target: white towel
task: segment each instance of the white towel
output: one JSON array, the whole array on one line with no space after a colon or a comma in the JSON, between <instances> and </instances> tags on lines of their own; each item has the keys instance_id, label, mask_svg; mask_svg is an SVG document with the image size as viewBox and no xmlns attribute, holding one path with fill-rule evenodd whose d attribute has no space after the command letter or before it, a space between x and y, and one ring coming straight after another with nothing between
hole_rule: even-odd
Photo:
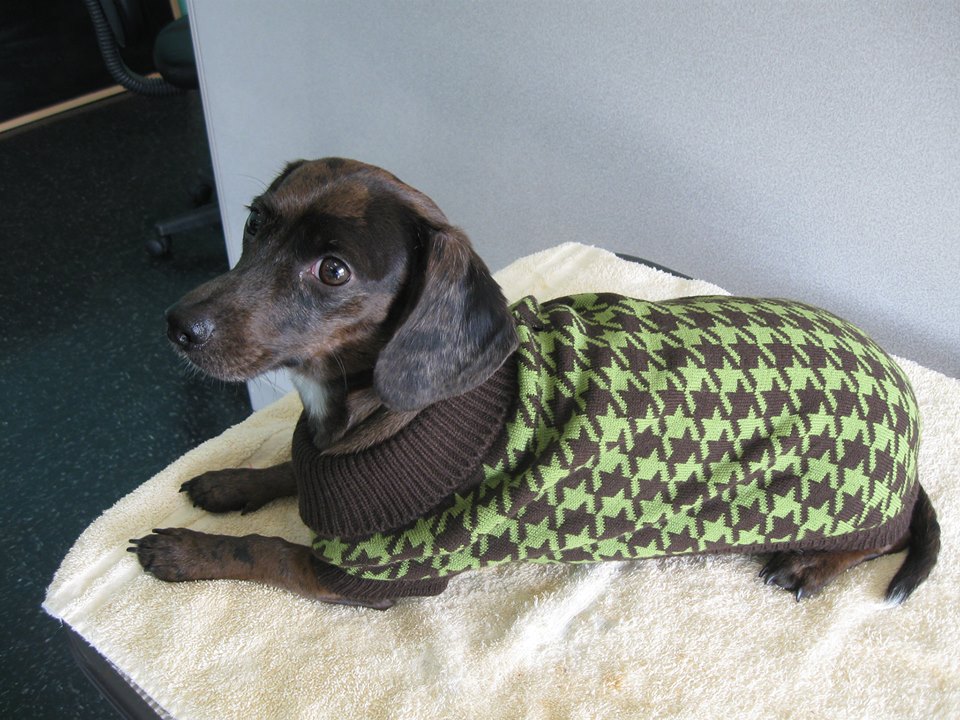
<instances>
[{"instance_id":1,"label":"white towel","mask_svg":"<svg viewBox=\"0 0 960 720\"><path fill-rule=\"evenodd\" d=\"M958 536L960 499L953 496L960 479L960 382L903 360L919 401L923 422L920 478L940 516L944 550L930 579L903 607L886 608L882 594L903 556L884 557L851 570L815 598L796 603L790 594L759 581L760 561L745 556L682 558L576 566L511 565L460 575L436 598L406 600L387 612L323 605L251 583L224 581L167 584L148 576L125 547L155 527L180 526L216 533L277 535L302 544L311 541L292 499L279 501L253 514L212 516L192 507L178 489L182 482L212 467L265 466L288 459L291 430L302 408L291 394L179 459L108 510L82 534L54 577L43 608L75 629L169 713L180 719L410 718L518 719L603 718L915 718L960 717L960 650ZM542 300L577 291L614 291L649 299L724 292L706 283L679 279L582 245L567 244L517 261L496 275L511 300L530 293Z\"/></svg>"}]
</instances>

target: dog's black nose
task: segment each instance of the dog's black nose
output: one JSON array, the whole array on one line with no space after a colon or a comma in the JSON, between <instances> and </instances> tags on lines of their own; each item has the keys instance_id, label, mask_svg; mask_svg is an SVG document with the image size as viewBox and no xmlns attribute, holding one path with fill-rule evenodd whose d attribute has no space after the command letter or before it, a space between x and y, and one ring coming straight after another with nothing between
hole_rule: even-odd
<instances>
[{"instance_id":1,"label":"dog's black nose","mask_svg":"<svg viewBox=\"0 0 960 720\"><path fill-rule=\"evenodd\" d=\"M191 317L183 314L175 307L167 311L166 315L167 323L167 336L169 340L184 350L188 350L198 348L208 341L214 330L214 322L208 317Z\"/></svg>"}]
</instances>

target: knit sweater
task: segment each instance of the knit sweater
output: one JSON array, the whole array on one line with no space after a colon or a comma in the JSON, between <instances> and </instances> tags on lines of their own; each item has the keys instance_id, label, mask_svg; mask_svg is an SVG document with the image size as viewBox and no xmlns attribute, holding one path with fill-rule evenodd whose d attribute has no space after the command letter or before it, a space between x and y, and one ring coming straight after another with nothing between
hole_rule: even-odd
<instances>
[{"instance_id":1,"label":"knit sweater","mask_svg":"<svg viewBox=\"0 0 960 720\"><path fill-rule=\"evenodd\" d=\"M293 456L302 518L317 535L314 546L321 578L332 590L361 599L436 594L459 572L512 561L591 562L698 553L863 549L895 541L906 531L917 490L918 410L903 370L859 330L823 310L788 301L702 296L656 303L609 295L577 295L540 304L528 296L512 307L520 342L517 352L485 383L466 394L429 406L391 440L362 452L343 456L321 454L312 445L305 417L294 433Z\"/></svg>"}]
</instances>

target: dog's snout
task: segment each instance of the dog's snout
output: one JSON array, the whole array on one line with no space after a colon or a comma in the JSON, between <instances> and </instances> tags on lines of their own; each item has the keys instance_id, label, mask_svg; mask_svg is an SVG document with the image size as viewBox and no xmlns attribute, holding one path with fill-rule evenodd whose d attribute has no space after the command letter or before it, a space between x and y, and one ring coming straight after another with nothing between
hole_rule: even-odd
<instances>
[{"instance_id":1,"label":"dog's snout","mask_svg":"<svg viewBox=\"0 0 960 720\"><path fill-rule=\"evenodd\" d=\"M190 315L181 311L176 306L167 311L166 315L167 323L167 336L169 340L182 349L187 350L198 348L207 342L213 334L215 326L211 318L206 316Z\"/></svg>"}]
</instances>

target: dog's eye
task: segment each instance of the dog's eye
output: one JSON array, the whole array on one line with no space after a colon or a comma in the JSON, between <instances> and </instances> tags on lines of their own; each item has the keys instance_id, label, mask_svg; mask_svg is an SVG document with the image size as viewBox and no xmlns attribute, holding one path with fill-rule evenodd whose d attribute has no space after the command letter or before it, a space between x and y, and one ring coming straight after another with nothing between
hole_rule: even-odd
<instances>
[{"instance_id":1,"label":"dog's eye","mask_svg":"<svg viewBox=\"0 0 960 720\"><path fill-rule=\"evenodd\" d=\"M326 257L318 261L312 266L311 271L317 278L326 285L337 286L342 285L348 281L351 276L351 272L349 268L344 262L337 258L333 257Z\"/></svg>"},{"instance_id":2,"label":"dog's eye","mask_svg":"<svg viewBox=\"0 0 960 720\"><path fill-rule=\"evenodd\" d=\"M251 207L250 213L246 222L244 230L245 234L252 236L257 234L262 224L262 216L259 210Z\"/></svg>"}]
</instances>

